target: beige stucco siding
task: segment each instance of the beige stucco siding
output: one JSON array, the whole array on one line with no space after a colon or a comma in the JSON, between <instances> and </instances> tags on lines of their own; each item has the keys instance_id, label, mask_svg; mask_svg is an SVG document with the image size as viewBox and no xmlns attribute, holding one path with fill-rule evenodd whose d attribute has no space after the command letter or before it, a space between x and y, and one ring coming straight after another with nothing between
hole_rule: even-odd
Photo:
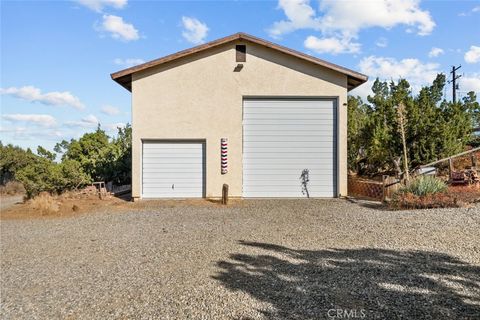
<instances>
[{"instance_id":1,"label":"beige stucco siding","mask_svg":"<svg viewBox=\"0 0 480 320\"><path fill-rule=\"evenodd\" d=\"M347 92L347 77L342 74L258 45L247 43L247 59L241 72L235 72L235 44L230 44L204 52L147 70L133 74L132 83L132 118L133 136L132 191L133 197L141 197L141 165L142 139L204 139L206 143L206 197L220 197L222 184L227 183L230 187L230 196L242 196L242 105L243 97L261 96L310 97L338 97L339 163L338 172L340 177L338 187L341 195L346 195L347 187L347 116L346 112ZM229 147L228 174L222 176L220 168L220 140L223 136L229 139Z\"/></svg>"}]
</instances>

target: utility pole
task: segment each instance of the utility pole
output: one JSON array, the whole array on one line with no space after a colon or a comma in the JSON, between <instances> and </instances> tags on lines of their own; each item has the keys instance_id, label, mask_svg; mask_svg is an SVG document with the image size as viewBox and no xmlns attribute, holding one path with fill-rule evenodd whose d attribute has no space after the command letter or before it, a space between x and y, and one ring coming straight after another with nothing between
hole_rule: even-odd
<instances>
[{"instance_id":1,"label":"utility pole","mask_svg":"<svg viewBox=\"0 0 480 320\"><path fill-rule=\"evenodd\" d=\"M456 103L456 91L457 89L456 80L460 78L462 76L460 75L456 75L456 71L461 68L461 65L457 67L453 66L452 67L452 71L449 73L452 73L452 80L448 82L450 83L451 81L452 85L452 97L453 103Z\"/></svg>"}]
</instances>

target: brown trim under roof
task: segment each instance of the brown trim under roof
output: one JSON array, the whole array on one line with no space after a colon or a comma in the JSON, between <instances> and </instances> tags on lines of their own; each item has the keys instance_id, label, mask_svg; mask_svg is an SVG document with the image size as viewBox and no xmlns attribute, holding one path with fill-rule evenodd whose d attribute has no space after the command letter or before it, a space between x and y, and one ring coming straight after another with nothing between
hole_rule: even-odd
<instances>
[{"instance_id":1,"label":"brown trim under roof","mask_svg":"<svg viewBox=\"0 0 480 320\"><path fill-rule=\"evenodd\" d=\"M368 77L365 75L329 62L323 60L306 54L268 41L243 33L237 33L232 35L222 38L188 49L157 59L135 66L116 72L111 74L111 78L128 90L131 91L132 74L162 64L199 52L238 40L242 40L247 41L279 51L313 63L336 71L346 75L348 79L348 90L351 90L367 81Z\"/></svg>"}]
</instances>

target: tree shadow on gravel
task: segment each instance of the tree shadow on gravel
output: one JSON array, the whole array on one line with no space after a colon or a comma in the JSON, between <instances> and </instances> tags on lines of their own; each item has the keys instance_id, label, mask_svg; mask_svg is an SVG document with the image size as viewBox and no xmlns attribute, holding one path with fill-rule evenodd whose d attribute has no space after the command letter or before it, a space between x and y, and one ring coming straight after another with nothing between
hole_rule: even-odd
<instances>
[{"instance_id":1,"label":"tree shadow on gravel","mask_svg":"<svg viewBox=\"0 0 480 320\"><path fill-rule=\"evenodd\" d=\"M256 255L244 254L231 254L228 261L217 261L219 272L213 278L221 282L226 288L243 291L260 301L269 303L272 307L267 310L260 310L267 319L426 319L480 319L480 267L468 264L454 257L442 253L421 251L401 251L378 249L334 249L314 251L308 250L296 250L274 244L240 241L240 245L266 250L265 254Z\"/></svg>"}]
</instances>

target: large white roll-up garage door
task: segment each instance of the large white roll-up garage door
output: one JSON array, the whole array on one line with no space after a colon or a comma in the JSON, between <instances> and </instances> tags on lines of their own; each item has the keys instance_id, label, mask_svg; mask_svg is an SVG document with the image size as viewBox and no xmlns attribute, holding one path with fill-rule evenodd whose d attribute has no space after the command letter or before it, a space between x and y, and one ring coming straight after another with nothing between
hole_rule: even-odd
<instances>
[{"instance_id":1,"label":"large white roll-up garage door","mask_svg":"<svg viewBox=\"0 0 480 320\"><path fill-rule=\"evenodd\" d=\"M196 198L203 197L204 193L204 143L190 142L155 142L143 141L142 166L142 198Z\"/></svg>"},{"instance_id":2,"label":"large white roll-up garage door","mask_svg":"<svg viewBox=\"0 0 480 320\"><path fill-rule=\"evenodd\" d=\"M336 104L334 100L286 99L262 99L252 100L244 100L243 121L243 197L335 197L337 180L336 165Z\"/></svg>"}]
</instances>

